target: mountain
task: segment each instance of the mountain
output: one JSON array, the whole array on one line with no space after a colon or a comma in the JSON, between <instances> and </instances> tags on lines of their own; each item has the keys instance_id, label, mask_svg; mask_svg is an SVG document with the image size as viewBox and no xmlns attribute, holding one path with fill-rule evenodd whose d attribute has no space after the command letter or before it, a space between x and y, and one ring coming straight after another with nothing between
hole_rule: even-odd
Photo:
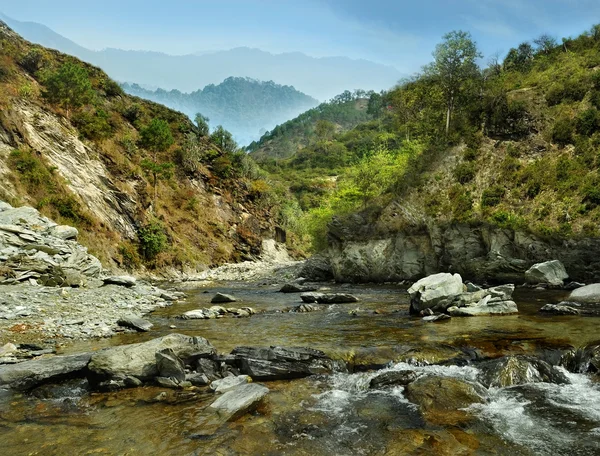
<instances>
[{"instance_id":1,"label":"mountain","mask_svg":"<svg viewBox=\"0 0 600 456\"><path fill-rule=\"evenodd\" d=\"M317 105L318 101L288 86L281 86L271 81L263 82L248 78L230 77L218 85L208 85L203 89L188 93L183 93L177 90L166 91L161 88L153 91L142 88L137 84L122 84L123 88L127 93L157 102L187 114L191 119L199 112L208 117L212 126L221 125L231 132L238 143L247 144L257 139L264 133L279 124Z\"/></svg>"},{"instance_id":2,"label":"mountain","mask_svg":"<svg viewBox=\"0 0 600 456\"><path fill-rule=\"evenodd\" d=\"M40 24L21 22L5 17L6 23L28 40L68 53L100 67L114 79L122 82L129 81L145 86L160 87L169 90L174 89L188 93L210 84L217 84L229 77L246 77L263 81L274 81L279 84L293 86L298 90L322 101L329 99L347 89L381 90L390 88L398 82L403 76L397 69L365 60L355 60L344 57L314 58L298 52L274 54L257 49L242 47L221 51L178 56L154 52L111 49L92 51L81 47Z\"/></svg>"},{"instance_id":3,"label":"mountain","mask_svg":"<svg viewBox=\"0 0 600 456\"><path fill-rule=\"evenodd\" d=\"M236 152L223 133L211 136L199 130L188 117L158 104L128 95L101 70L70 56L26 42L0 20L0 199L16 206L31 205L59 223L76 226L79 231L79 241L107 265L131 269L157 268L193 272L221 263L248 259L260 253L262 238L275 236L275 223L271 205L263 196L267 185L258 178L258 171L245 154Z\"/></svg>"}]
</instances>

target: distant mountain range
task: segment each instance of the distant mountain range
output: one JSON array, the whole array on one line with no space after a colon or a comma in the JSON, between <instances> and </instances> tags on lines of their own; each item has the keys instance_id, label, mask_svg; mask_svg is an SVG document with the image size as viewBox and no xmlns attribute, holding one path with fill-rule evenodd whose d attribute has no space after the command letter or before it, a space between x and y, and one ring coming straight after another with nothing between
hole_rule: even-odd
<instances>
[{"instance_id":1,"label":"distant mountain range","mask_svg":"<svg viewBox=\"0 0 600 456\"><path fill-rule=\"evenodd\" d=\"M217 85L210 84L203 89L188 93L183 93L177 90L166 91L162 89L148 90L136 84L122 84L123 88L127 93L157 102L182 112L192 118L199 112L210 118L210 127L221 125L234 134L236 141L242 145L248 144L276 126L317 105L318 101L296 90L292 87L279 85L271 81L263 82L248 78L230 77Z\"/></svg>"},{"instance_id":2,"label":"distant mountain range","mask_svg":"<svg viewBox=\"0 0 600 456\"><path fill-rule=\"evenodd\" d=\"M160 87L166 89L176 89L183 92L191 92L210 84L217 84L229 77L246 77L263 81L274 81L279 84L291 86L324 102L347 89L382 90L394 86L403 75L395 68L364 60L355 60L344 57L314 58L298 52L274 54L257 49L242 47L226 50L178 56L146 51L128 51L119 49L89 50L62 36L44 25L32 22L21 22L0 14L0 18L27 40L68 53L102 68L114 79L123 82L134 82L143 87Z\"/></svg>"}]
</instances>

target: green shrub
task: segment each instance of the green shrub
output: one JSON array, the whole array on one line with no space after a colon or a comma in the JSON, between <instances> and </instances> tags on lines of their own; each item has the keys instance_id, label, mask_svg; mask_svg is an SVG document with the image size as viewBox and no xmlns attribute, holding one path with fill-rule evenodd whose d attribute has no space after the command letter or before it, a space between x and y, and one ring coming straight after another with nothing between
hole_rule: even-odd
<instances>
[{"instance_id":1,"label":"green shrub","mask_svg":"<svg viewBox=\"0 0 600 456\"><path fill-rule=\"evenodd\" d=\"M454 170L454 176L457 181L462 184L465 184L473 180L476 174L476 170L474 162L466 162L464 163L460 163Z\"/></svg>"},{"instance_id":2,"label":"green shrub","mask_svg":"<svg viewBox=\"0 0 600 456\"><path fill-rule=\"evenodd\" d=\"M492 207L500 204L506 192L504 188L496 185L487 189L483 191L482 196L482 202L481 200L482 207Z\"/></svg>"},{"instance_id":3,"label":"green shrub","mask_svg":"<svg viewBox=\"0 0 600 456\"><path fill-rule=\"evenodd\" d=\"M557 120L553 127L552 132L552 141L557 144L563 147L573 142L573 127L572 122L566 118L562 118Z\"/></svg>"},{"instance_id":4,"label":"green shrub","mask_svg":"<svg viewBox=\"0 0 600 456\"><path fill-rule=\"evenodd\" d=\"M168 246L168 239L163 226L159 221L153 221L143 226L138 230L138 234L140 253L146 260L152 260L160 253L166 250Z\"/></svg>"},{"instance_id":5,"label":"green shrub","mask_svg":"<svg viewBox=\"0 0 600 456\"><path fill-rule=\"evenodd\" d=\"M600 111L594 108L592 108L587 110L580 113L575 120L575 124L577 132L578 133L585 136L590 136L594 133L600 130Z\"/></svg>"},{"instance_id":6,"label":"green shrub","mask_svg":"<svg viewBox=\"0 0 600 456\"><path fill-rule=\"evenodd\" d=\"M72 116L72 123L76 126L83 137L93 140L99 140L111 137L113 133L113 129L109 121L109 117L107 112L101 109L91 111L85 111L77 113Z\"/></svg>"},{"instance_id":7,"label":"green shrub","mask_svg":"<svg viewBox=\"0 0 600 456\"><path fill-rule=\"evenodd\" d=\"M102 82L101 86L107 96L113 98L111 97L123 96L124 92L120 85L111 79L107 77Z\"/></svg>"},{"instance_id":8,"label":"green shrub","mask_svg":"<svg viewBox=\"0 0 600 456\"><path fill-rule=\"evenodd\" d=\"M472 214L473 200L470 194L460 185L454 185L449 191L449 199L450 201L453 219L460 221L466 221L470 218Z\"/></svg>"},{"instance_id":9,"label":"green shrub","mask_svg":"<svg viewBox=\"0 0 600 456\"><path fill-rule=\"evenodd\" d=\"M586 95L588 88L584 80L580 79L578 80L573 79L566 81L562 84L558 83L554 84L549 90L546 95L546 99L549 106L554 106L564 102L577 102L582 100Z\"/></svg>"},{"instance_id":10,"label":"green shrub","mask_svg":"<svg viewBox=\"0 0 600 456\"><path fill-rule=\"evenodd\" d=\"M596 206L600 205L600 180L595 179L586 184L583 189L583 202L588 204L591 208L597 207Z\"/></svg>"},{"instance_id":11,"label":"green shrub","mask_svg":"<svg viewBox=\"0 0 600 456\"><path fill-rule=\"evenodd\" d=\"M142 110L139 104L133 103L126 107L122 112L123 117L127 120L132 124L139 120L142 114Z\"/></svg>"},{"instance_id":12,"label":"green shrub","mask_svg":"<svg viewBox=\"0 0 600 456\"><path fill-rule=\"evenodd\" d=\"M44 58L44 54L40 49L36 48L32 48L23 56L19 62L19 65L24 69L31 75L35 75L42 66Z\"/></svg>"},{"instance_id":13,"label":"green shrub","mask_svg":"<svg viewBox=\"0 0 600 456\"><path fill-rule=\"evenodd\" d=\"M478 157L479 154L477 149L469 148L468 148L464 151L463 156L463 160L466 161L476 161Z\"/></svg>"}]
</instances>

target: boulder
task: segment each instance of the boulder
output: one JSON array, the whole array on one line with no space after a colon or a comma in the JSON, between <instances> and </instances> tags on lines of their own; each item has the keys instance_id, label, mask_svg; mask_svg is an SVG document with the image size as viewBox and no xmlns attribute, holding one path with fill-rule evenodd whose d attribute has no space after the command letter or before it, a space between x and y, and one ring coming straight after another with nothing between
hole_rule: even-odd
<instances>
[{"instance_id":1,"label":"boulder","mask_svg":"<svg viewBox=\"0 0 600 456\"><path fill-rule=\"evenodd\" d=\"M471 416L466 408L475 403L484 403L487 394L485 388L479 384L451 377L431 376L423 376L406 386L405 393L410 401L420 406L421 411L426 419L434 424L445 425L457 425L469 420Z\"/></svg>"},{"instance_id":2,"label":"boulder","mask_svg":"<svg viewBox=\"0 0 600 456\"><path fill-rule=\"evenodd\" d=\"M153 324L141 318L134 315L127 315L129 316L124 316L120 318L116 323L120 326L125 327L136 330L136 331L145 332L149 331L153 326Z\"/></svg>"},{"instance_id":3,"label":"boulder","mask_svg":"<svg viewBox=\"0 0 600 456\"><path fill-rule=\"evenodd\" d=\"M325 293L307 292L309 293L304 293L300 296L303 302L308 303L333 304L350 303L358 302L360 300L353 295L344 293Z\"/></svg>"},{"instance_id":4,"label":"boulder","mask_svg":"<svg viewBox=\"0 0 600 456\"><path fill-rule=\"evenodd\" d=\"M249 375L254 379L263 380L275 380L299 378L305 377L315 374L330 374L335 371L344 370L345 366L342 362L334 361L321 351L308 348L295 348L273 347L267 348L245 347L237 347L231 352L235 357L237 365L241 373Z\"/></svg>"},{"instance_id":5,"label":"boulder","mask_svg":"<svg viewBox=\"0 0 600 456\"><path fill-rule=\"evenodd\" d=\"M411 312L417 313L425 309L430 308L436 310L445 310L455 298L464 292L464 288L461 276L459 274L439 273L424 278L418 281L408 289L411 305Z\"/></svg>"},{"instance_id":6,"label":"boulder","mask_svg":"<svg viewBox=\"0 0 600 456\"><path fill-rule=\"evenodd\" d=\"M110 276L103 279L104 284L107 285L109 284L121 286L130 287L134 286L136 283L136 278L131 276Z\"/></svg>"},{"instance_id":7,"label":"boulder","mask_svg":"<svg viewBox=\"0 0 600 456\"><path fill-rule=\"evenodd\" d=\"M128 376L136 377L141 380L149 380L159 374L156 358L156 353L165 349L171 348L174 354L187 364L198 358L211 356L216 352L213 346L205 339L201 337L192 337L179 334L169 334L169 335L145 342L108 348L93 354L88 367L92 375L98 379L122 379Z\"/></svg>"},{"instance_id":8,"label":"boulder","mask_svg":"<svg viewBox=\"0 0 600 456\"><path fill-rule=\"evenodd\" d=\"M236 387L247 383L251 383L252 379L247 375L240 375L238 376L231 376L211 382L210 389L218 393L223 393Z\"/></svg>"},{"instance_id":9,"label":"boulder","mask_svg":"<svg viewBox=\"0 0 600 456\"><path fill-rule=\"evenodd\" d=\"M48 232L50 235L58 238L64 240L76 239L79 235L77 228L71 226L63 225L59 225L49 228Z\"/></svg>"},{"instance_id":10,"label":"boulder","mask_svg":"<svg viewBox=\"0 0 600 456\"><path fill-rule=\"evenodd\" d=\"M234 296L222 293L218 293L211 299L211 303L216 304L220 303L224 303L237 302L237 300Z\"/></svg>"},{"instance_id":11,"label":"boulder","mask_svg":"<svg viewBox=\"0 0 600 456\"><path fill-rule=\"evenodd\" d=\"M284 285L283 286L279 291L283 293L299 293L316 291L319 288L315 286L306 286L296 283L288 283Z\"/></svg>"},{"instance_id":12,"label":"boulder","mask_svg":"<svg viewBox=\"0 0 600 456\"><path fill-rule=\"evenodd\" d=\"M423 321L430 322L435 322L446 321L451 319L451 316L446 314L439 314L435 315L431 315L423 317Z\"/></svg>"},{"instance_id":13,"label":"boulder","mask_svg":"<svg viewBox=\"0 0 600 456\"><path fill-rule=\"evenodd\" d=\"M305 313L309 312L320 311L324 309L321 307L309 304L301 304L301 305L294 307L290 310L290 312L295 313Z\"/></svg>"},{"instance_id":14,"label":"boulder","mask_svg":"<svg viewBox=\"0 0 600 456\"><path fill-rule=\"evenodd\" d=\"M52 381L66 377L73 376L84 376L84 370L90 361L92 355L88 353L74 355L58 356L32 360L14 364L0 366L0 386L5 386L21 390L26 390L45 382Z\"/></svg>"},{"instance_id":15,"label":"boulder","mask_svg":"<svg viewBox=\"0 0 600 456\"><path fill-rule=\"evenodd\" d=\"M463 307L458 307L454 306L447 309L447 312L452 316L477 316L500 315L508 315L518 313L518 307L514 301L493 301L490 296L487 296L475 306Z\"/></svg>"},{"instance_id":16,"label":"boulder","mask_svg":"<svg viewBox=\"0 0 600 456\"><path fill-rule=\"evenodd\" d=\"M185 312L181 317L183 319L212 319L217 318L218 314L210 311L209 309L196 309L189 311Z\"/></svg>"},{"instance_id":17,"label":"boulder","mask_svg":"<svg viewBox=\"0 0 600 456\"><path fill-rule=\"evenodd\" d=\"M210 359L204 358L199 358L196 363L196 369L197 373L201 374L206 376L209 381L213 381L217 379L222 378L218 364L214 361Z\"/></svg>"},{"instance_id":18,"label":"boulder","mask_svg":"<svg viewBox=\"0 0 600 456\"><path fill-rule=\"evenodd\" d=\"M328 257L324 255L317 254L305 261L300 273L302 277L312 281L328 281L333 279L334 277L332 266Z\"/></svg>"},{"instance_id":19,"label":"boulder","mask_svg":"<svg viewBox=\"0 0 600 456\"><path fill-rule=\"evenodd\" d=\"M580 315L580 310L573 306L579 305L576 303L570 303L564 302L566 303L554 304L547 304L543 306L540 310L540 312L553 314L560 315Z\"/></svg>"},{"instance_id":20,"label":"boulder","mask_svg":"<svg viewBox=\"0 0 600 456\"><path fill-rule=\"evenodd\" d=\"M595 283L593 284L587 285L576 289L571 292L569 297L568 297L567 301L580 303L591 304L600 304L600 283Z\"/></svg>"},{"instance_id":21,"label":"boulder","mask_svg":"<svg viewBox=\"0 0 600 456\"><path fill-rule=\"evenodd\" d=\"M549 261L535 264L525 272L525 278L528 283L535 284L547 284L555 286L562 286L564 282L569 276L565 269L564 265L558 260Z\"/></svg>"},{"instance_id":22,"label":"boulder","mask_svg":"<svg viewBox=\"0 0 600 456\"><path fill-rule=\"evenodd\" d=\"M256 409L261 403L269 392L269 389L262 385L254 383L248 383L236 387L226 392L216 400L206 409L202 411L197 423L198 429L189 437L196 438L200 438L212 435L224 424L229 421L232 421Z\"/></svg>"},{"instance_id":23,"label":"boulder","mask_svg":"<svg viewBox=\"0 0 600 456\"><path fill-rule=\"evenodd\" d=\"M560 364L569 371L575 373L600 373L600 344L597 342L568 351L561 357Z\"/></svg>"},{"instance_id":24,"label":"boulder","mask_svg":"<svg viewBox=\"0 0 600 456\"><path fill-rule=\"evenodd\" d=\"M189 374L186 374L185 380L189 382L194 386L204 386L209 385L210 381L206 375L201 373L193 373Z\"/></svg>"},{"instance_id":25,"label":"boulder","mask_svg":"<svg viewBox=\"0 0 600 456\"><path fill-rule=\"evenodd\" d=\"M537 383L542 382L560 384L570 384L569 379L557 368L540 359L528 356L508 356L502 358L482 363L478 365L480 370L479 381L488 388L493 387L500 388L529 383Z\"/></svg>"},{"instance_id":26,"label":"boulder","mask_svg":"<svg viewBox=\"0 0 600 456\"><path fill-rule=\"evenodd\" d=\"M171 379L177 382L178 384L186 380L185 366L181 359L176 355L172 348L168 348L155 353L156 364L158 372L158 376Z\"/></svg>"},{"instance_id":27,"label":"boulder","mask_svg":"<svg viewBox=\"0 0 600 456\"><path fill-rule=\"evenodd\" d=\"M373 389L377 389L390 386L405 386L412 382L416 380L417 376L415 372L408 370L401 370L399 371L389 371L380 373L371 379L369 384L369 388Z\"/></svg>"}]
</instances>

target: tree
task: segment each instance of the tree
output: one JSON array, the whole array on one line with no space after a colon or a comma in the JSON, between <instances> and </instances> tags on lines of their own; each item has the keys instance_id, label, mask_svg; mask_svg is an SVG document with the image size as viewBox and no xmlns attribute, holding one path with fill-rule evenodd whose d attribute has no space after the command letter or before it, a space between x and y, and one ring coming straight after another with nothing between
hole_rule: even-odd
<instances>
[{"instance_id":1,"label":"tree","mask_svg":"<svg viewBox=\"0 0 600 456\"><path fill-rule=\"evenodd\" d=\"M470 33L462 31L453 31L443 36L444 41L437 45L433 54L435 61L424 70L439 78L444 94L447 108L446 119L446 135L449 131L451 117L457 100L466 82L478 74L478 67L476 63L476 59L482 57L477 48L476 44L472 39Z\"/></svg>"},{"instance_id":2,"label":"tree","mask_svg":"<svg viewBox=\"0 0 600 456\"><path fill-rule=\"evenodd\" d=\"M174 165L170 162L158 163L152 160L144 159L140 164L142 168L146 173L152 177L153 181L154 196L154 200L156 200L157 194L157 187L159 179L164 180L170 179L172 177Z\"/></svg>"},{"instance_id":3,"label":"tree","mask_svg":"<svg viewBox=\"0 0 600 456\"><path fill-rule=\"evenodd\" d=\"M527 42L523 42L516 49L512 48L505 59L503 64L505 69L508 70L524 71L528 69L532 61L533 61L534 53L533 47Z\"/></svg>"},{"instance_id":4,"label":"tree","mask_svg":"<svg viewBox=\"0 0 600 456\"><path fill-rule=\"evenodd\" d=\"M140 143L143 148L156 153L165 151L173 144L174 140L168 123L161 119L155 118L146 126L140 131Z\"/></svg>"},{"instance_id":5,"label":"tree","mask_svg":"<svg viewBox=\"0 0 600 456\"><path fill-rule=\"evenodd\" d=\"M332 122L325 120L319 119L316 124L315 129L317 137L322 140L326 139L330 139L334 134L336 130L336 125Z\"/></svg>"},{"instance_id":6,"label":"tree","mask_svg":"<svg viewBox=\"0 0 600 456\"><path fill-rule=\"evenodd\" d=\"M534 40L534 43L537 47L537 52L544 54L549 54L558 44L557 40L553 37L548 34L542 34L541 36Z\"/></svg>"},{"instance_id":7,"label":"tree","mask_svg":"<svg viewBox=\"0 0 600 456\"><path fill-rule=\"evenodd\" d=\"M70 62L66 62L55 71L49 73L43 78L43 82L46 88L44 95L51 103L58 104L66 110L68 119L70 114L70 109L78 107L90 102L93 98L94 94L93 88L86 69L80 65Z\"/></svg>"},{"instance_id":8,"label":"tree","mask_svg":"<svg viewBox=\"0 0 600 456\"><path fill-rule=\"evenodd\" d=\"M220 147L222 151L232 153L236 151L238 147L231 133L223 128L220 124L210 136L211 141L216 144Z\"/></svg>"},{"instance_id":9,"label":"tree","mask_svg":"<svg viewBox=\"0 0 600 456\"><path fill-rule=\"evenodd\" d=\"M198 136L201 137L208 136L209 134L209 119L208 117L201 114L202 113L197 113L194 119L198 129Z\"/></svg>"}]
</instances>

